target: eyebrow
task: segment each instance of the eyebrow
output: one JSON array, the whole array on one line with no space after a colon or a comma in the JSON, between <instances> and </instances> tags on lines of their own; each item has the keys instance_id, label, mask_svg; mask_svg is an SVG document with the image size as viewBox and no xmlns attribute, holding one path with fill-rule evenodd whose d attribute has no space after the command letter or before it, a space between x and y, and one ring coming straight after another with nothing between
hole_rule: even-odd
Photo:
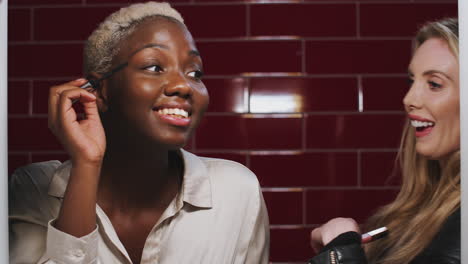
<instances>
[{"instance_id":1,"label":"eyebrow","mask_svg":"<svg viewBox=\"0 0 468 264\"><path fill-rule=\"evenodd\" d=\"M422 73L423 76L426 76L434 74L440 74L444 76L448 79L452 81L454 80L449 76L449 75L444 72L435 70L428 70ZM411 77L415 76L414 75L411 70L408 70L408 75Z\"/></svg>"},{"instance_id":2,"label":"eyebrow","mask_svg":"<svg viewBox=\"0 0 468 264\"><path fill-rule=\"evenodd\" d=\"M129 58L133 56L140 51L147 48L154 48L165 49L169 49L169 47L165 45L153 43L149 43L151 44L147 44L141 47L134 51L130 54Z\"/></svg>"},{"instance_id":3,"label":"eyebrow","mask_svg":"<svg viewBox=\"0 0 468 264\"><path fill-rule=\"evenodd\" d=\"M200 52L196 50L190 50L189 53L189 55L194 56L202 57L200 55Z\"/></svg>"},{"instance_id":4,"label":"eyebrow","mask_svg":"<svg viewBox=\"0 0 468 264\"><path fill-rule=\"evenodd\" d=\"M151 43L143 46L132 52L129 57L130 58L140 51L147 48L152 48L169 49L169 47L165 45L161 44ZM190 50L188 53L189 55L194 56L201 57L200 54L201 53L197 50Z\"/></svg>"}]
</instances>

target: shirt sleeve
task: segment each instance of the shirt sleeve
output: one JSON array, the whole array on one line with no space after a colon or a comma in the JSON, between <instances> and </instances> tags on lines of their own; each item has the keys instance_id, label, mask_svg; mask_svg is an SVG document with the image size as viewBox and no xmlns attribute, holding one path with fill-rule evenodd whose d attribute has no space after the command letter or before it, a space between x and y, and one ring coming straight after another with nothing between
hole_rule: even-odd
<instances>
[{"instance_id":1,"label":"shirt sleeve","mask_svg":"<svg viewBox=\"0 0 468 264\"><path fill-rule=\"evenodd\" d=\"M262 193L261 189L259 186L258 197L260 202L256 213L256 217L254 223L253 229L251 233L250 242L247 251L245 263L248 264L265 264L269 263L269 255L270 233L269 223L267 210L264 199Z\"/></svg>"},{"instance_id":2,"label":"shirt sleeve","mask_svg":"<svg viewBox=\"0 0 468 264\"><path fill-rule=\"evenodd\" d=\"M50 259L53 263L88 264L92 264L97 263L98 233L98 229L97 227L88 235L78 238L63 232L55 228L53 224L55 220L51 220L48 224L47 235L47 243L45 255L40 259L48 263ZM40 261L39 263L44 263Z\"/></svg>"},{"instance_id":3,"label":"shirt sleeve","mask_svg":"<svg viewBox=\"0 0 468 264\"><path fill-rule=\"evenodd\" d=\"M80 238L74 237L58 230L53 225L53 221L57 217L61 202L57 197L52 197L48 195L48 186L54 170L60 164L48 162L50 163L34 164L18 169L11 177L9 185L9 253L10 263L17 264L44 263L53 264L70 263L74 264L83 263L97 263L98 232L97 227L92 233Z\"/></svg>"}]
</instances>

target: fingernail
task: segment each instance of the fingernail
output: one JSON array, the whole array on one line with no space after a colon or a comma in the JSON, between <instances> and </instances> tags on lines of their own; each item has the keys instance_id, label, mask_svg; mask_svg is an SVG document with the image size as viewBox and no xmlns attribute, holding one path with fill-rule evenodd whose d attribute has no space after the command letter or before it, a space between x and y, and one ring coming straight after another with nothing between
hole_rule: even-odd
<instances>
[{"instance_id":1,"label":"fingernail","mask_svg":"<svg viewBox=\"0 0 468 264\"><path fill-rule=\"evenodd\" d=\"M83 78L79 78L74 81L76 82L82 82L87 80Z\"/></svg>"}]
</instances>

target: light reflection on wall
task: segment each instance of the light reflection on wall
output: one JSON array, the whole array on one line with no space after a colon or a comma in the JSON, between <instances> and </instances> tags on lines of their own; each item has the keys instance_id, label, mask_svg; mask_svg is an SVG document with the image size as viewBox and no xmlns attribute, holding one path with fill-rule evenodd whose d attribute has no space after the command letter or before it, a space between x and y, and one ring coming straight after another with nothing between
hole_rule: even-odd
<instances>
[{"instance_id":1,"label":"light reflection on wall","mask_svg":"<svg viewBox=\"0 0 468 264\"><path fill-rule=\"evenodd\" d=\"M232 86L238 88L232 90L235 91L230 97L232 101L230 102L234 107L234 112L239 113L243 113L247 111L248 107L247 105L248 103L247 98L248 100L248 90L246 80L243 78L236 78L232 79Z\"/></svg>"},{"instance_id":2,"label":"light reflection on wall","mask_svg":"<svg viewBox=\"0 0 468 264\"><path fill-rule=\"evenodd\" d=\"M271 94L265 93L258 93L251 96L250 101L250 112L255 113L280 113L289 112L287 113L296 112L300 112L303 108L303 99L301 95L297 94L283 94L275 93Z\"/></svg>"}]
</instances>

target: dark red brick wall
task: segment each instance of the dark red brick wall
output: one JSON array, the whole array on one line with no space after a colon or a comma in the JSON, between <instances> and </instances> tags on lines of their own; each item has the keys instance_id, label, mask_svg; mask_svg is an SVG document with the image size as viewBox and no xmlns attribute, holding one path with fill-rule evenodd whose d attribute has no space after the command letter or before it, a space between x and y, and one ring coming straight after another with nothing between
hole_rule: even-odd
<instances>
[{"instance_id":1,"label":"dark red brick wall","mask_svg":"<svg viewBox=\"0 0 468 264\"><path fill-rule=\"evenodd\" d=\"M263 187L271 222L271 261L276 262L303 262L313 254L309 247L309 233L312 228L332 217L341 216L355 217L361 223L379 206L392 200L400 183L398 176L391 178L393 165L404 118L401 100L407 89L406 70L411 55L411 38L419 25L427 20L457 15L457 3L452 0L381 0L239 1L180 0L171 2L183 15L197 42L203 58L206 72L204 81L210 92L211 104L204 121L187 149L198 154L235 160L246 165L256 173ZM9 170L30 162L52 159L65 160L67 156L47 128L47 90L50 85L80 77L83 40L107 14L132 1L113 0L9 0L9 109Z\"/></svg>"}]
</instances>

